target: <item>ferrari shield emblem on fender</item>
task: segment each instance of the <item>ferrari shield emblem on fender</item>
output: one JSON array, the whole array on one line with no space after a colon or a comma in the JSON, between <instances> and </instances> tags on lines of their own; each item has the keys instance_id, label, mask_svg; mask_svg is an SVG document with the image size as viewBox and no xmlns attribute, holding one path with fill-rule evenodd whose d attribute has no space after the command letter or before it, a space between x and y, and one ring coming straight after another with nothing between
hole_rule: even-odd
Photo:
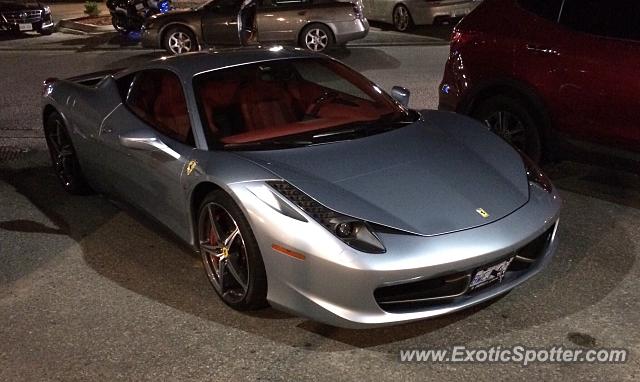
<instances>
[{"instance_id":1,"label":"ferrari shield emblem on fender","mask_svg":"<svg viewBox=\"0 0 640 382\"><path fill-rule=\"evenodd\" d=\"M490 216L484 209L480 208L476 209L476 212L484 218L486 219Z\"/></svg>"},{"instance_id":2,"label":"ferrari shield emblem on fender","mask_svg":"<svg viewBox=\"0 0 640 382\"><path fill-rule=\"evenodd\" d=\"M197 165L197 161L196 160L192 160L188 162L186 169L186 174L189 175L194 171Z\"/></svg>"}]
</instances>

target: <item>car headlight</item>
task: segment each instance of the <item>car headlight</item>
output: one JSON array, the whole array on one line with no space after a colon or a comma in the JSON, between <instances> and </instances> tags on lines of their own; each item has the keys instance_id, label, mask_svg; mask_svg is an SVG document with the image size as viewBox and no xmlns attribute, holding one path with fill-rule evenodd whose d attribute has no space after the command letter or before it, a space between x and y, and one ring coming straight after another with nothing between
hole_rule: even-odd
<instances>
[{"instance_id":1,"label":"car headlight","mask_svg":"<svg viewBox=\"0 0 640 382\"><path fill-rule=\"evenodd\" d=\"M363 252L372 253L383 253L387 251L379 239L371 230L370 223L351 217L341 214L326 207L285 181L268 181L267 184L273 188L280 194L293 203L342 241L353 248Z\"/></svg>"},{"instance_id":2,"label":"car headlight","mask_svg":"<svg viewBox=\"0 0 640 382\"><path fill-rule=\"evenodd\" d=\"M49 6L45 6L43 9L43 13L46 14L50 14L51 12L50 8Z\"/></svg>"},{"instance_id":3,"label":"car headlight","mask_svg":"<svg viewBox=\"0 0 640 382\"><path fill-rule=\"evenodd\" d=\"M528 181L534 183L538 185L547 192L551 193L553 189L553 185L551 181L542 171L534 161L532 160L525 154L518 149L524 164L527 177Z\"/></svg>"}]
</instances>

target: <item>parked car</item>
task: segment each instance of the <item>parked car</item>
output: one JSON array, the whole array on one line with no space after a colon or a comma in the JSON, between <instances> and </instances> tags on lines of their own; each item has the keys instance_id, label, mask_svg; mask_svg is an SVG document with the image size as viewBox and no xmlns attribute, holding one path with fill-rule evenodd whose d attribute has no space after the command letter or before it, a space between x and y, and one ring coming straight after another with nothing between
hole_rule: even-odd
<instances>
[{"instance_id":1,"label":"parked car","mask_svg":"<svg viewBox=\"0 0 640 382\"><path fill-rule=\"evenodd\" d=\"M440 108L468 114L484 122L491 129L535 159L540 159L543 153L557 153L570 142L572 146L627 157L631 154L635 159L640 151L640 29L640 2L632 0L487 0L457 25L453 34L450 53L440 88Z\"/></svg>"},{"instance_id":2,"label":"parked car","mask_svg":"<svg viewBox=\"0 0 640 382\"><path fill-rule=\"evenodd\" d=\"M77 193L91 189L113 195L147 212L200 252L207 277L224 302L236 309L255 309L266 304L336 326L365 327L411 321L456 311L505 293L540 271L555 251L560 200L550 181L526 158L475 120L452 113L408 110L409 91L395 87L391 95L339 61L300 50L276 47L268 49L240 49L194 53L155 60L126 70L44 82L44 132L56 173L65 189Z\"/></svg>"},{"instance_id":3,"label":"parked car","mask_svg":"<svg viewBox=\"0 0 640 382\"><path fill-rule=\"evenodd\" d=\"M25 32L34 30L43 35L48 35L54 32L54 25L52 15L49 7L42 4L36 1L16 0L0 0L0 30L15 32Z\"/></svg>"},{"instance_id":4,"label":"parked car","mask_svg":"<svg viewBox=\"0 0 640 382\"><path fill-rule=\"evenodd\" d=\"M362 0L365 11L365 15L368 20L385 22L393 24L395 29L402 32L410 30L414 25L428 25L456 20L465 16L473 10L481 0Z\"/></svg>"},{"instance_id":5,"label":"parked car","mask_svg":"<svg viewBox=\"0 0 640 382\"><path fill-rule=\"evenodd\" d=\"M281 43L292 43L313 51L323 51L335 45L342 45L352 40L363 38L367 35L369 28L368 21L363 17L361 5L351 3L326 0L258 0L256 6L247 18L245 28L249 30L248 44ZM204 47L241 45L240 11L243 0L214 0L195 9L171 12L161 15L152 16L144 26L141 45L148 47L163 48L174 54L190 52Z\"/></svg>"}]
</instances>

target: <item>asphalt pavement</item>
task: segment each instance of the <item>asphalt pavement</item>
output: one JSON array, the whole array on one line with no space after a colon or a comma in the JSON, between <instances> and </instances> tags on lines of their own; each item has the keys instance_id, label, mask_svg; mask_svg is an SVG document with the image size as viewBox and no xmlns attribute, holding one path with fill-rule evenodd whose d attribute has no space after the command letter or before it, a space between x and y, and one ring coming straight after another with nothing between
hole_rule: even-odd
<instances>
[{"instance_id":1,"label":"asphalt pavement","mask_svg":"<svg viewBox=\"0 0 640 382\"><path fill-rule=\"evenodd\" d=\"M251 313L237 313L219 301L207 281L198 257L145 217L98 195L75 197L64 194L51 170L42 137L39 101L42 80L48 77L67 77L79 73L124 66L162 55L133 48L107 50L80 40L65 44L72 49L9 49L16 40L0 40L0 292L0 381L54 380L412 380L597 380L636 381L640 379L640 265L640 181L637 176L611 167L567 161L547 167L564 201L558 237L560 249L550 266L532 280L503 297L480 306L440 318L387 328L355 331L335 328L269 309ZM437 103L437 86L448 51L446 46L419 45L355 47L332 53L388 90L394 85L405 85L412 90L411 107L434 108ZM537 364L524 367L513 364L471 364L399 363L399 350L443 348L457 345L480 347L522 345L542 348L556 345L587 350L602 347L629 349L628 362L614 365L570 364Z\"/></svg>"}]
</instances>

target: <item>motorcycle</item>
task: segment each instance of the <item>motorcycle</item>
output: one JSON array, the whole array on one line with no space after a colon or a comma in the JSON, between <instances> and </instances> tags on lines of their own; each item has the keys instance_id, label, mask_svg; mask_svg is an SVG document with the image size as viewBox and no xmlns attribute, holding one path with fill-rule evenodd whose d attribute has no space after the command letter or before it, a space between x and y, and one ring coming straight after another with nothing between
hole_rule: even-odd
<instances>
[{"instance_id":1,"label":"motorcycle","mask_svg":"<svg viewBox=\"0 0 640 382\"><path fill-rule=\"evenodd\" d=\"M107 0L106 5L110 12L112 19L112 24L116 30L124 35L128 35L131 33L139 33L144 23L145 19L155 14L169 12L172 8L170 0Z\"/></svg>"}]
</instances>

